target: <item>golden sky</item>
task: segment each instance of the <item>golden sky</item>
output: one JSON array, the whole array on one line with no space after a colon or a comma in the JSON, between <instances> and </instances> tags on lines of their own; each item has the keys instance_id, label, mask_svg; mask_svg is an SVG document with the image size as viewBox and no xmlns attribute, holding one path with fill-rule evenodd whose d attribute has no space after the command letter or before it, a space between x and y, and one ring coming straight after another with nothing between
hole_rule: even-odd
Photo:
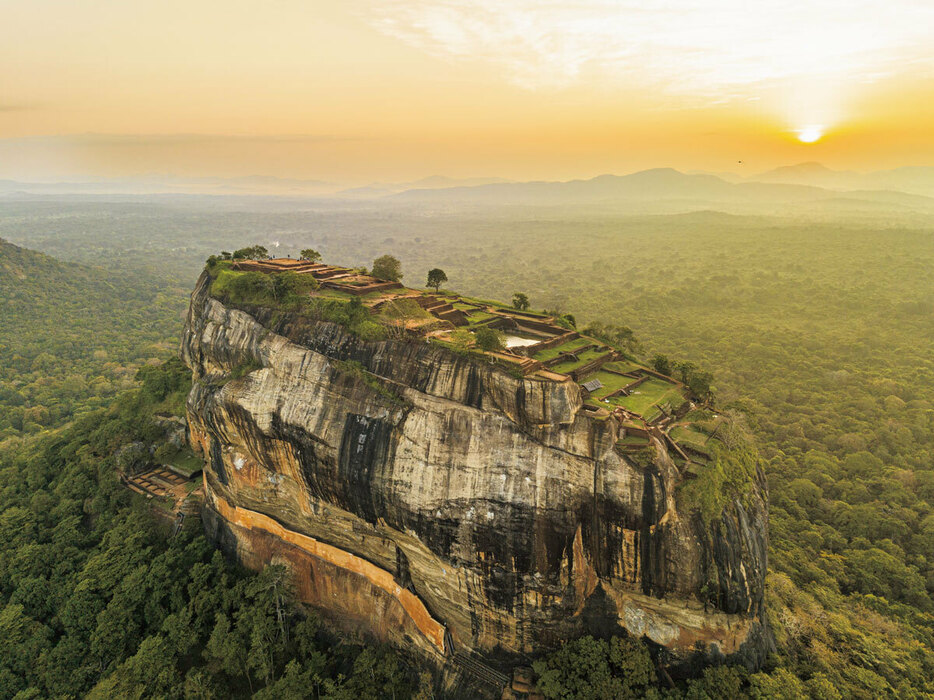
<instances>
[{"instance_id":1,"label":"golden sky","mask_svg":"<svg viewBox=\"0 0 934 700\"><path fill-rule=\"evenodd\" d=\"M656 167L750 172L813 159L832 167L865 170L934 163L934 3L929 0L567 0L263 0L0 0L0 178L163 173L182 175L272 175L351 183L412 179L429 175L562 179Z\"/></svg>"}]
</instances>

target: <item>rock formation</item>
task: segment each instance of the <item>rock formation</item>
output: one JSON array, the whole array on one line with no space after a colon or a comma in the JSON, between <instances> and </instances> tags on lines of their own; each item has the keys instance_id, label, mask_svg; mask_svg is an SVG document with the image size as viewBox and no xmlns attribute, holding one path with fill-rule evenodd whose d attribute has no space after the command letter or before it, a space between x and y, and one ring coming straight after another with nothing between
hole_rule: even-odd
<instances>
[{"instance_id":1,"label":"rock formation","mask_svg":"<svg viewBox=\"0 0 934 700\"><path fill-rule=\"evenodd\" d=\"M249 567L284 561L293 569L299 596L338 621L439 659L456 651L472 651L492 660L540 653L573 636L624 629L665 647L674 658L684 658L701 644L710 654L741 654L755 664L771 643L762 618L767 541L767 509L763 475L758 471L742 498L733 499L712 522L682 503L677 493L683 478L658 434L643 455L628 456L615 449L622 425L615 415L596 417L582 409L582 389L576 382L529 378L423 340L364 342L337 324L260 307L238 309L210 297L210 275L204 273L192 295L181 351L195 378L187 406L191 443L205 456L206 523L210 534Z\"/></svg>"}]
</instances>

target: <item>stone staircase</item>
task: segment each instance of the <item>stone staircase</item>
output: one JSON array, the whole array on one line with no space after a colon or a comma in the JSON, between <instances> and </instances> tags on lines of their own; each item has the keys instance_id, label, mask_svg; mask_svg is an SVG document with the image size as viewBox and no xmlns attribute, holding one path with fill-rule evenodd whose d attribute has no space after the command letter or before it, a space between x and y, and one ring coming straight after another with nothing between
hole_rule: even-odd
<instances>
[{"instance_id":1,"label":"stone staircase","mask_svg":"<svg viewBox=\"0 0 934 700\"><path fill-rule=\"evenodd\" d=\"M466 325L467 321L467 316L462 310L454 308L448 300L431 295L416 297L415 299L419 306L441 320L447 321L456 326Z\"/></svg>"},{"instance_id":2,"label":"stone staircase","mask_svg":"<svg viewBox=\"0 0 934 700\"><path fill-rule=\"evenodd\" d=\"M452 659L454 664L484 683L500 691L510 683L509 677L484 663L472 655L464 652L456 652Z\"/></svg>"}]
</instances>

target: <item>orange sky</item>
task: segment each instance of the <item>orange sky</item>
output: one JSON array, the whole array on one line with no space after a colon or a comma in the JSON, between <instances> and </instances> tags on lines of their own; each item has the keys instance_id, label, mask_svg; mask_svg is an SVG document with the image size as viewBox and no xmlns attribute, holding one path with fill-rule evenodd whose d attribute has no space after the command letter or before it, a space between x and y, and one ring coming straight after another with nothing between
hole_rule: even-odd
<instances>
[{"instance_id":1,"label":"orange sky","mask_svg":"<svg viewBox=\"0 0 934 700\"><path fill-rule=\"evenodd\" d=\"M934 4L926 0L800 0L626 2L622 0L347 0L337 3L314 0L83 0L16 0L0 3L0 177L16 178L163 173L182 175L274 175L351 183L412 179L432 174L560 179L660 166L753 172L808 159L833 167L866 170L934 163ZM801 144L795 132L810 126L825 134L815 144Z\"/></svg>"}]
</instances>

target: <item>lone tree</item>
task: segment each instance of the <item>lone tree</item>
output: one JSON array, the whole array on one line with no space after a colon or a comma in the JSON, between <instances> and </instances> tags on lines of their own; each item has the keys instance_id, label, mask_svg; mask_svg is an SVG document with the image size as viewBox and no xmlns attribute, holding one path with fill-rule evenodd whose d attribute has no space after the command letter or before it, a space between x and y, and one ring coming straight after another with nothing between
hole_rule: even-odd
<instances>
[{"instance_id":1,"label":"lone tree","mask_svg":"<svg viewBox=\"0 0 934 700\"><path fill-rule=\"evenodd\" d=\"M300 254L301 258L307 260L311 262L317 262L321 260L323 256L316 250L311 248L301 249Z\"/></svg>"},{"instance_id":2,"label":"lone tree","mask_svg":"<svg viewBox=\"0 0 934 700\"><path fill-rule=\"evenodd\" d=\"M518 310L528 310L530 306L530 302L528 296L523 293L515 293L512 300L513 306Z\"/></svg>"},{"instance_id":3,"label":"lone tree","mask_svg":"<svg viewBox=\"0 0 934 700\"><path fill-rule=\"evenodd\" d=\"M427 282L427 286L435 288L436 292L438 291L441 285L448 281L448 279L444 271L439 268L435 268L428 271Z\"/></svg>"},{"instance_id":4,"label":"lone tree","mask_svg":"<svg viewBox=\"0 0 934 700\"><path fill-rule=\"evenodd\" d=\"M403 275L401 268L401 264L398 259L390 255L383 255L374 260L370 274L376 278L398 282L402 279Z\"/></svg>"}]
</instances>

